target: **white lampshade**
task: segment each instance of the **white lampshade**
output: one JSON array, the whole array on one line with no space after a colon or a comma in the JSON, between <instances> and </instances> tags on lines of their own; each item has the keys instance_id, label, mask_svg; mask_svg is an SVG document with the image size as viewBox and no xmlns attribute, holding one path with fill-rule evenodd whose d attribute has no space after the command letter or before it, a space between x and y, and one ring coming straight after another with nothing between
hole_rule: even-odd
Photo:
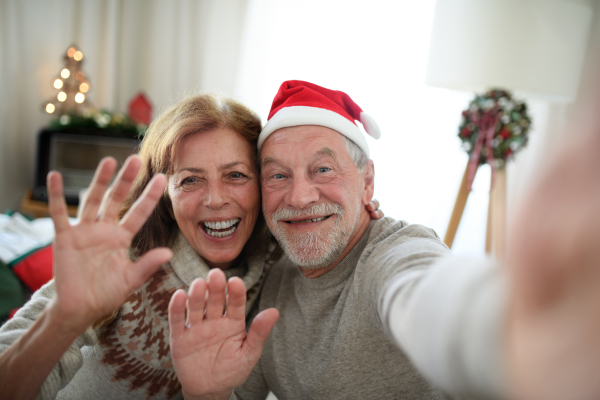
<instances>
[{"instance_id":1,"label":"white lampshade","mask_svg":"<svg viewBox=\"0 0 600 400\"><path fill-rule=\"evenodd\" d=\"M569 102L576 97L592 19L592 9L585 4L564 0L437 0L426 78L426 84L461 90L480 92L497 87L511 90L522 96L542 98L552 101Z\"/></svg>"}]
</instances>

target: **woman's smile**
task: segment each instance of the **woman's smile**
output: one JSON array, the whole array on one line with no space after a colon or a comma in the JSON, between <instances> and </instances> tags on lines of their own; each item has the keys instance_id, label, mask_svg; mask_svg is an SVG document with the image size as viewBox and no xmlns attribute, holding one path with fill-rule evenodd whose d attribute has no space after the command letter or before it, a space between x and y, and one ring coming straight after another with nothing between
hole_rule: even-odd
<instances>
[{"instance_id":1,"label":"woman's smile","mask_svg":"<svg viewBox=\"0 0 600 400\"><path fill-rule=\"evenodd\" d=\"M210 236L214 238L227 238L232 235L233 235L239 225L240 218L234 218L232 219L223 220L215 221L203 221L201 225L204 231Z\"/></svg>"}]
</instances>

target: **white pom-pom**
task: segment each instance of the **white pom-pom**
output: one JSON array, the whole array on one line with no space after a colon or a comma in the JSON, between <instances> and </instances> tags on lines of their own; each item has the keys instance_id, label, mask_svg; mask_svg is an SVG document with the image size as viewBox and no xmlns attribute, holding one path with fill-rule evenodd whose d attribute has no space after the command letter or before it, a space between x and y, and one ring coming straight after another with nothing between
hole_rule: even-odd
<instances>
[{"instance_id":1,"label":"white pom-pom","mask_svg":"<svg viewBox=\"0 0 600 400\"><path fill-rule=\"evenodd\" d=\"M365 130L369 135L375 139L379 139L381 136L381 132L379 126L373 118L367 114L361 111L360 117L360 121L363 126Z\"/></svg>"}]
</instances>

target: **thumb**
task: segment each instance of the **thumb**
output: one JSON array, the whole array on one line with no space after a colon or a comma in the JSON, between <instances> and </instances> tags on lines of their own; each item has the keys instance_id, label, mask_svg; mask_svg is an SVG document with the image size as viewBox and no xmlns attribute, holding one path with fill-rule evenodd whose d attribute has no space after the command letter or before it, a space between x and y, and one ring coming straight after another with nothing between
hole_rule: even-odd
<instances>
[{"instance_id":1,"label":"thumb","mask_svg":"<svg viewBox=\"0 0 600 400\"><path fill-rule=\"evenodd\" d=\"M136 290L143 285L158 268L172 258L173 254L171 250L167 248L155 248L144 254L129 270L129 280L134 287L131 289Z\"/></svg>"},{"instance_id":2,"label":"thumb","mask_svg":"<svg viewBox=\"0 0 600 400\"><path fill-rule=\"evenodd\" d=\"M245 350L247 354L249 362L254 366L258 361L261 355L264 342L272 330L279 317L279 311L274 308L270 308L263 311L255 317L249 330L244 345Z\"/></svg>"}]
</instances>

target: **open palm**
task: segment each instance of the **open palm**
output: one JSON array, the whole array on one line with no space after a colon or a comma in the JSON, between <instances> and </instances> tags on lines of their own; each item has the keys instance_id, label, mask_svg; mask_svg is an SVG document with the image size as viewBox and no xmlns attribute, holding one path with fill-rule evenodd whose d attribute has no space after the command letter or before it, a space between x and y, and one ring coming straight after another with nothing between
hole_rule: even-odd
<instances>
[{"instance_id":1,"label":"open palm","mask_svg":"<svg viewBox=\"0 0 600 400\"><path fill-rule=\"evenodd\" d=\"M561 153L540 177L515 222L509 245L509 263L512 281L512 294L507 333L507 357L515 398L528 400L579 399L583 400L600 398L600 381L597 376L600 366L600 161L597 153L600 146L600 122L592 135L575 137L561 149Z\"/></svg>"},{"instance_id":2,"label":"open palm","mask_svg":"<svg viewBox=\"0 0 600 400\"><path fill-rule=\"evenodd\" d=\"M93 322L117 309L125 300L129 294L139 288L159 266L171 257L171 250L162 248L149 251L136 262L130 262L129 250L133 236L144 224L163 192L166 178L159 174L150 182L142 195L122 219L118 221L118 214L141 165L139 158L131 157L125 164L104 202L102 200L116 168L116 160L108 158L101 161L89 190L89 194L82 208L80 222L74 226L69 225L63 193L62 177L54 171L48 177L50 212L55 226L56 234L54 242L54 275L57 295L52 304L54 311L68 319L71 328L78 330L86 329Z\"/></svg>"},{"instance_id":3,"label":"open palm","mask_svg":"<svg viewBox=\"0 0 600 400\"><path fill-rule=\"evenodd\" d=\"M169 308L170 342L172 359L179 380L186 398L228 398L232 390L244 383L260 357L263 344L278 318L279 314L275 309L265 310L255 318L248 334L246 334L245 315L246 289L240 278L232 278L227 285L223 272L215 268L209 274L207 282L199 278L193 282L187 296L182 289L173 294ZM187 322L185 315L187 304Z\"/></svg>"}]
</instances>

